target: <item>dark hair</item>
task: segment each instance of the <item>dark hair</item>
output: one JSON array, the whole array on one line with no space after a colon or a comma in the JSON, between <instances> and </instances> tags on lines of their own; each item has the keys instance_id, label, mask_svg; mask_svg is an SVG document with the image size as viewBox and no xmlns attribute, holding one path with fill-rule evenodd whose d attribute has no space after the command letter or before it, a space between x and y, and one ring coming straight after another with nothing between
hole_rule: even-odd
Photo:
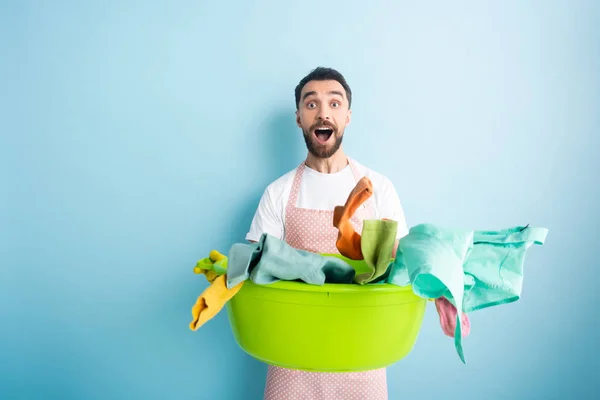
<instances>
[{"instance_id":1,"label":"dark hair","mask_svg":"<svg viewBox=\"0 0 600 400\"><path fill-rule=\"evenodd\" d=\"M302 89L308 82L316 80L319 81L330 80L334 80L340 83L344 89L349 103L349 108L351 107L352 97L352 93L350 88L342 74L335 70L336 69L321 67L317 67L301 80L295 89L295 97L297 110L299 108L300 98Z\"/></svg>"}]
</instances>

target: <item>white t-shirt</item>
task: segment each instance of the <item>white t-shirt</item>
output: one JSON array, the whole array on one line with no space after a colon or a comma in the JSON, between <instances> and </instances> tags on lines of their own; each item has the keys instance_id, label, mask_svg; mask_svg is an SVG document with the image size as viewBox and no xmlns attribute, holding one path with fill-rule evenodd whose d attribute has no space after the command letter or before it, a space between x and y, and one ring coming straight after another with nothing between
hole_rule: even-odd
<instances>
[{"instance_id":1,"label":"white t-shirt","mask_svg":"<svg viewBox=\"0 0 600 400\"><path fill-rule=\"evenodd\" d=\"M312 209L333 210L335 206L341 206L345 204L350 193L357 183L350 166L349 164L339 172L329 174L321 173L306 166L302 178L296 207ZM284 240L285 212L296 170L295 168L268 185L262 196L252 221L250 229L246 236L247 241L258 241L263 233L267 233L279 239ZM359 176L366 176L372 181L375 219L387 218L398 222L398 239L408 234L408 229L403 210L398 195L392 182L386 177L352 160Z\"/></svg>"}]
</instances>

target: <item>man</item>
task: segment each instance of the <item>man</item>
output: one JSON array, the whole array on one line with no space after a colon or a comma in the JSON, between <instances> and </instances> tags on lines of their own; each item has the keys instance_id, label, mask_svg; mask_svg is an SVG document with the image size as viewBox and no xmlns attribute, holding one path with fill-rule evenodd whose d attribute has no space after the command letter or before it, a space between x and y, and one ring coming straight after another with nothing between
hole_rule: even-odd
<instances>
[{"instance_id":1,"label":"man","mask_svg":"<svg viewBox=\"0 0 600 400\"><path fill-rule=\"evenodd\" d=\"M389 179L349 158L344 152L342 143L346 127L351 121L352 92L344 77L338 71L328 68L317 68L300 81L295 91L297 125L301 128L308 151L307 157L299 167L287 173L268 185L261 199L246 239L252 242L258 241L263 233L267 233L285 241L294 248L319 253L339 253L336 244L338 230L333 224L333 211L335 206L344 205L350 193L361 177L366 176L372 181L373 195L353 214L360 233L362 220L387 218L398 222L397 240L408 233L404 213L394 186ZM355 373L320 373L296 371L269 366L265 396L265 400L324 399L330 400L341 399L387 399L386 369Z\"/></svg>"}]
</instances>

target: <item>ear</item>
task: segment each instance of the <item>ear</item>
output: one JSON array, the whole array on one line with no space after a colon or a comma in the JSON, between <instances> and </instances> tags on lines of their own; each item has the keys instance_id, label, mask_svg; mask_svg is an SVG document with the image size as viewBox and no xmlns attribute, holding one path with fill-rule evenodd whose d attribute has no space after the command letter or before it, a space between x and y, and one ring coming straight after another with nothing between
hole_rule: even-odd
<instances>
[{"instance_id":1,"label":"ear","mask_svg":"<svg viewBox=\"0 0 600 400\"><path fill-rule=\"evenodd\" d=\"M350 124L351 120L352 112L352 110L348 110L348 111L346 119L346 125Z\"/></svg>"},{"instance_id":2,"label":"ear","mask_svg":"<svg viewBox=\"0 0 600 400\"><path fill-rule=\"evenodd\" d=\"M302 128L301 123L300 117L299 115L299 111L296 111L296 122L298 127Z\"/></svg>"}]
</instances>

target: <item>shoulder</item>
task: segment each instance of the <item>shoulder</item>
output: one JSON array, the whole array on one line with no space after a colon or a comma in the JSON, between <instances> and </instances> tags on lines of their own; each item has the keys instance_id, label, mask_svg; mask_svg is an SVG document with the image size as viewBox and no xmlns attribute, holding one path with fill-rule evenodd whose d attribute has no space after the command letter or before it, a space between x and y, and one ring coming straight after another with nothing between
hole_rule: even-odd
<instances>
[{"instance_id":1,"label":"shoulder","mask_svg":"<svg viewBox=\"0 0 600 400\"><path fill-rule=\"evenodd\" d=\"M265 195L269 197L276 202L284 197L290 191L297 168L293 169L280 176L270 183L265 189Z\"/></svg>"},{"instance_id":2,"label":"shoulder","mask_svg":"<svg viewBox=\"0 0 600 400\"><path fill-rule=\"evenodd\" d=\"M267 233L282 240L284 233L285 207L290 191L295 173L294 169L279 177L269 184L267 186L262 195L255 213L249 230L246 236L246 240L254 241L258 241L262 234Z\"/></svg>"}]
</instances>

